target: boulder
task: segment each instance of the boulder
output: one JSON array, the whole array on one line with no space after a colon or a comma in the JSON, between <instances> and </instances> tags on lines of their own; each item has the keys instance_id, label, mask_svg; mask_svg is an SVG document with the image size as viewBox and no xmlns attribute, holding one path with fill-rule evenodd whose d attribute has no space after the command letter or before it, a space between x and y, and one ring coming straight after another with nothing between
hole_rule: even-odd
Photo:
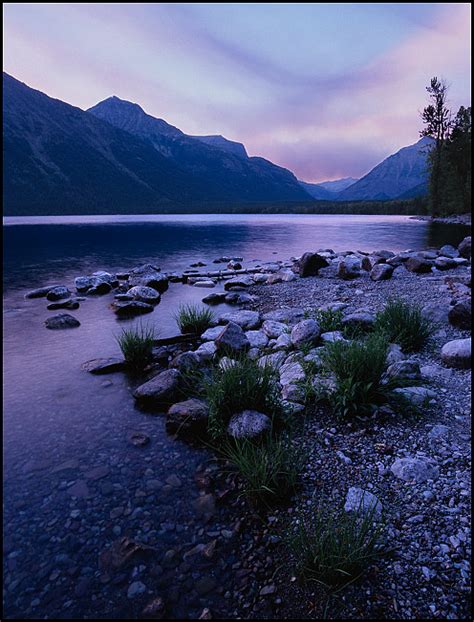
<instances>
[{"instance_id":1,"label":"boulder","mask_svg":"<svg viewBox=\"0 0 474 622\"><path fill-rule=\"evenodd\" d=\"M40 287L42 288L37 288L28 292L25 296L26 298L31 299L35 298L46 297L50 290L55 289L62 286L54 285L49 285L51 286Z\"/></svg>"},{"instance_id":2,"label":"boulder","mask_svg":"<svg viewBox=\"0 0 474 622\"><path fill-rule=\"evenodd\" d=\"M268 338L273 339L277 339L281 335L288 332L288 325L281 322L270 320L265 320L262 325L262 330Z\"/></svg>"},{"instance_id":3,"label":"boulder","mask_svg":"<svg viewBox=\"0 0 474 622\"><path fill-rule=\"evenodd\" d=\"M183 352L174 357L170 363L170 367L178 369L181 371L187 371L197 368L201 361L200 358L196 353L191 351L186 351L188 352Z\"/></svg>"},{"instance_id":4,"label":"boulder","mask_svg":"<svg viewBox=\"0 0 474 622\"><path fill-rule=\"evenodd\" d=\"M358 512L361 514L367 514L373 512L374 518L380 518L382 511L382 505L378 498L373 494L358 487L350 487L347 493L345 501L344 510L347 512Z\"/></svg>"},{"instance_id":5,"label":"boulder","mask_svg":"<svg viewBox=\"0 0 474 622\"><path fill-rule=\"evenodd\" d=\"M448 317L449 321L452 325L465 330L471 330L471 297L460 300L449 310Z\"/></svg>"},{"instance_id":6,"label":"boulder","mask_svg":"<svg viewBox=\"0 0 474 622\"><path fill-rule=\"evenodd\" d=\"M282 351L280 351L267 355L261 356L258 362L259 366L263 367L270 366L278 370L286 358L286 354Z\"/></svg>"},{"instance_id":7,"label":"boulder","mask_svg":"<svg viewBox=\"0 0 474 622\"><path fill-rule=\"evenodd\" d=\"M294 264L294 271L299 274L299 276L304 278L311 276L316 276L321 268L327 267L329 264L327 260L323 257L317 253L311 252L307 252Z\"/></svg>"},{"instance_id":8,"label":"boulder","mask_svg":"<svg viewBox=\"0 0 474 622\"><path fill-rule=\"evenodd\" d=\"M104 295L109 293L112 289L112 285L108 282L104 281L97 277L92 277L96 280L94 285L88 289L86 293L89 295Z\"/></svg>"},{"instance_id":9,"label":"boulder","mask_svg":"<svg viewBox=\"0 0 474 622\"><path fill-rule=\"evenodd\" d=\"M457 267L458 263L452 258L442 256L437 258L434 262L434 267L439 270L442 271L452 269Z\"/></svg>"},{"instance_id":10,"label":"boulder","mask_svg":"<svg viewBox=\"0 0 474 622\"><path fill-rule=\"evenodd\" d=\"M471 338L459 339L448 342L443 347L441 351L441 357L443 362L449 367L465 369L470 368L471 364Z\"/></svg>"},{"instance_id":11,"label":"boulder","mask_svg":"<svg viewBox=\"0 0 474 622\"><path fill-rule=\"evenodd\" d=\"M63 329L72 328L80 326L80 322L72 316L68 314L60 314L53 316L49 317L45 322L46 328L55 330L58 329Z\"/></svg>"},{"instance_id":12,"label":"boulder","mask_svg":"<svg viewBox=\"0 0 474 622\"><path fill-rule=\"evenodd\" d=\"M203 279L196 281L193 283L194 287L209 288L214 288L216 284L215 282L209 279Z\"/></svg>"},{"instance_id":13,"label":"boulder","mask_svg":"<svg viewBox=\"0 0 474 622\"><path fill-rule=\"evenodd\" d=\"M240 277L236 277L229 280L224 283L224 290L228 290L234 287L248 287L255 284L255 283L251 276L247 275L241 275Z\"/></svg>"},{"instance_id":14,"label":"boulder","mask_svg":"<svg viewBox=\"0 0 474 622\"><path fill-rule=\"evenodd\" d=\"M250 345L249 341L241 327L237 324L231 321L222 329L222 330L215 340L215 344L217 348L218 352L240 353L249 349Z\"/></svg>"},{"instance_id":15,"label":"boulder","mask_svg":"<svg viewBox=\"0 0 474 622\"><path fill-rule=\"evenodd\" d=\"M250 348L258 348L260 349L265 347L268 343L268 337L262 330L254 331L247 331L245 334L250 344Z\"/></svg>"},{"instance_id":16,"label":"boulder","mask_svg":"<svg viewBox=\"0 0 474 622\"><path fill-rule=\"evenodd\" d=\"M159 303L160 299L160 295L157 290L151 287L141 285L130 287L127 293L131 297L136 300L153 305Z\"/></svg>"},{"instance_id":17,"label":"boulder","mask_svg":"<svg viewBox=\"0 0 474 622\"><path fill-rule=\"evenodd\" d=\"M305 378L305 374L303 369L300 363L296 362L292 362L286 363L279 368L280 380L280 384L283 386L290 384L295 384L304 380Z\"/></svg>"},{"instance_id":18,"label":"boulder","mask_svg":"<svg viewBox=\"0 0 474 622\"><path fill-rule=\"evenodd\" d=\"M162 274L159 268L150 264L145 264L135 268L130 271L128 281L131 286L143 286L150 287L161 293L167 290L169 285L169 281L166 275Z\"/></svg>"},{"instance_id":19,"label":"boulder","mask_svg":"<svg viewBox=\"0 0 474 622\"><path fill-rule=\"evenodd\" d=\"M388 368L386 373L389 378L400 378L406 380L421 380L421 374L420 367L418 362L413 360L402 360L402 361L391 364Z\"/></svg>"},{"instance_id":20,"label":"boulder","mask_svg":"<svg viewBox=\"0 0 474 622\"><path fill-rule=\"evenodd\" d=\"M207 429L207 425L209 409L206 403L198 399L190 399L177 403L171 406L167 413L166 428L167 432L182 438L192 438L204 434Z\"/></svg>"},{"instance_id":21,"label":"boulder","mask_svg":"<svg viewBox=\"0 0 474 622\"><path fill-rule=\"evenodd\" d=\"M202 340L207 341L215 340L221 333L222 331L222 326L216 326L208 329L202 333L201 338Z\"/></svg>"},{"instance_id":22,"label":"boulder","mask_svg":"<svg viewBox=\"0 0 474 622\"><path fill-rule=\"evenodd\" d=\"M356 256L352 255L348 255L339 261L337 269L337 276L346 280L355 278L360 276L361 267L361 263L360 259Z\"/></svg>"},{"instance_id":23,"label":"boulder","mask_svg":"<svg viewBox=\"0 0 474 622\"><path fill-rule=\"evenodd\" d=\"M260 314L256 311L244 310L222 313L218 318L219 324L225 324L231 322L238 325L245 330L249 330L256 329L260 326L261 320Z\"/></svg>"},{"instance_id":24,"label":"boulder","mask_svg":"<svg viewBox=\"0 0 474 622\"><path fill-rule=\"evenodd\" d=\"M263 316L263 320L270 320L283 323L286 322L291 323L289 324L295 323L304 318L304 310L300 308L291 308L287 309L279 309L265 313Z\"/></svg>"},{"instance_id":25,"label":"boulder","mask_svg":"<svg viewBox=\"0 0 474 622\"><path fill-rule=\"evenodd\" d=\"M439 251L439 255L450 258L454 258L459 257L459 250L455 248L451 245L445 245L441 247Z\"/></svg>"},{"instance_id":26,"label":"boulder","mask_svg":"<svg viewBox=\"0 0 474 622\"><path fill-rule=\"evenodd\" d=\"M99 358L90 360L82 364L82 369L90 373L99 375L104 374L112 373L122 371L126 368L126 362L123 358L113 357L107 358Z\"/></svg>"},{"instance_id":27,"label":"boulder","mask_svg":"<svg viewBox=\"0 0 474 622\"><path fill-rule=\"evenodd\" d=\"M267 415L256 411L248 410L243 411L243 412L233 415L230 420L227 429L228 434L234 438L239 439L255 439L260 437L271 429L271 421Z\"/></svg>"},{"instance_id":28,"label":"boulder","mask_svg":"<svg viewBox=\"0 0 474 622\"><path fill-rule=\"evenodd\" d=\"M212 293L202 298L202 302L209 305L214 305L222 303L225 301L226 295L225 293Z\"/></svg>"},{"instance_id":29,"label":"boulder","mask_svg":"<svg viewBox=\"0 0 474 622\"><path fill-rule=\"evenodd\" d=\"M394 271L394 267L386 263L375 264L370 273L371 280L375 281L386 280L390 279Z\"/></svg>"},{"instance_id":30,"label":"boulder","mask_svg":"<svg viewBox=\"0 0 474 622\"><path fill-rule=\"evenodd\" d=\"M145 314L154 311L154 306L150 304L134 300L135 301L130 301L120 302L114 303L113 307L116 314L120 317L131 317L137 315Z\"/></svg>"},{"instance_id":31,"label":"boulder","mask_svg":"<svg viewBox=\"0 0 474 622\"><path fill-rule=\"evenodd\" d=\"M200 363L204 363L212 360L217 351L217 348L214 341L208 341L204 343L194 352L198 358Z\"/></svg>"},{"instance_id":32,"label":"boulder","mask_svg":"<svg viewBox=\"0 0 474 622\"><path fill-rule=\"evenodd\" d=\"M429 320L435 324L444 324L448 322L448 316L450 307L447 301L445 302L437 302L429 303L423 306L422 310L422 314L424 318Z\"/></svg>"},{"instance_id":33,"label":"boulder","mask_svg":"<svg viewBox=\"0 0 474 622\"><path fill-rule=\"evenodd\" d=\"M426 273L430 272L433 265L432 261L420 256L411 256L404 264L405 268L410 272L419 273Z\"/></svg>"},{"instance_id":34,"label":"boulder","mask_svg":"<svg viewBox=\"0 0 474 622\"><path fill-rule=\"evenodd\" d=\"M64 286L57 286L50 289L49 290L46 295L47 300L52 301L57 301L63 299L70 298L71 294L70 290Z\"/></svg>"},{"instance_id":35,"label":"boulder","mask_svg":"<svg viewBox=\"0 0 474 622\"><path fill-rule=\"evenodd\" d=\"M467 236L469 237L464 238L458 247L459 254L464 258L469 259L471 258L471 236Z\"/></svg>"},{"instance_id":36,"label":"boulder","mask_svg":"<svg viewBox=\"0 0 474 622\"><path fill-rule=\"evenodd\" d=\"M434 480L439 477L439 468L435 463L427 458L421 457L407 457L403 458L397 458L391 468L392 473L397 477L406 481L413 481L417 483L421 483L429 479Z\"/></svg>"},{"instance_id":37,"label":"boulder","mask_svg":"<svg viewBox=\"0 0 474 622\"><path fill-rule=\"evenodd\" d=\"M80 307L80 303L76 300L70 299L51 303L47 305L47 310L56 310L63 309L76 310Z\"/></svg>"},{"instance_id":38,"label":"boulder","mask_svg":"<svg viewBox=\"0 0 474 622\"><path fill-rule=\"evenodd\" d=\"M160 407L174 402L178 394L181 384L181 373L176 369L169 369L158 374L148 381L138 387L133 394L136 400L140 403L144 405Z\"/></svg>"},{"instance_id":39,"label":"boulder","mask_svg":"<svg viewBox=\"0 0 474 622\"><path fill-rule=\"evenodd\" d=\"M290 348L291 344L291 338L290 334L286 333L283 333L277 338L275 343L273 347L273 349L282 349L284 350Z\"/></svg>"},{"instance_id":40,"label":"boulder","mask_svg":"<svg viewBox=\"0 0 474 622\"><path fill-rule=\"evenodd\" d=\"M408 401L416 406L423 406L427 402L437 397L436 393L430 389L420 386L408 386L410 387L405 387L394 389L394 393L398 394Z\"/></svg>"},{"instance_id":41,"label":"boulder","mask_svg":"<svg viewBox=\"0 0 474 622\"><path fill-rule=\"evenodd\" d=\"M370 330L375 322L375 315L371 313L365 312L356 312L347 315L342 319L342 323L345 327L358 328L365 330Z\"/></svg>"},{"instance_id":42,"label":"boulder","mask_svg":"<svg viewBox=\"0 0 474 622\"><path fill-rule=\"evenodd\" d=\"M291 343L297 348L298 348L304 345L314 343L319 337L321 331L318 323L312 319L307 319L299 322L294 326L291 332Z\"/></svg>"}]
</instances>

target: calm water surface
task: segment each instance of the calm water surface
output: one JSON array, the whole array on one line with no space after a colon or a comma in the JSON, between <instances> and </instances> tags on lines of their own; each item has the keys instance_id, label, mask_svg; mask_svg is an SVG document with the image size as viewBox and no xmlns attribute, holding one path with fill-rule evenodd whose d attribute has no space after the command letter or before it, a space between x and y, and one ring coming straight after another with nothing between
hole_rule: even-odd
<instances>
[{"instance_id":1,"label":"calm water surface","mask_svg":"<svg viewBox=\"0 0 474 622\"><path fill-rule=\"evenodd\" d=\"M73 287L73 278L101 269L113 272L150 262L165 270L183 270L196 261L205 261L213 270L212 259L223 255L244 257L245 267L261 261L286 258L323 247L337 250L420 249L447 243L458 244L465 234L465 227L435 225L398 216L277 216L196 215L186 216L8 218L4 220L4 451L6 567L6 613L13 615L73 617L77 616L122 617L136 613L123 585L103 585L97 566L97 553L116 538L117 529L163 548L189 540L195 518L192 504L199 494L193 482L194 470L207 454L167 438L162 417L152 417L135 410L127 378L121 374L93 377L79 368L87 359L120 354L114 338L123 325L109 307L114 294L85 300L73 315L82 322L78 329L49 332L42 324L49 314L45 299L28 300L23 297L27 290L49 284L64 284ZM172 283L153 313L145 317L163 337L177 333L173 316L179 302L198 301L210 291ZM132 521L137 495L147 477L163 484L161 492L142 496L151 530L143 533L140 511ZM184 583L170 614L177 616L203 606L193 595L192 584ZM153 439L148 447L138 450L128 445L127 436L134 430L146 431ZM87 484L89 496L75 500L66 490L77 481ZM163 482L174 473L183 481L176 490ZM71 531L70 511L79 510L82 517ZM117 507L131 507L130 513L111 519ZM90 471L102 466L107 475L95 480ZM77 583L85 577L90 579L86 589L77 591ZM63 554L69 559L66 571L56 560ZM161 525L182 525L168 533ZM169 576L160 591L169 590ZM222 606L216 593L216 609Z\"/></svg>"}]
</instances>

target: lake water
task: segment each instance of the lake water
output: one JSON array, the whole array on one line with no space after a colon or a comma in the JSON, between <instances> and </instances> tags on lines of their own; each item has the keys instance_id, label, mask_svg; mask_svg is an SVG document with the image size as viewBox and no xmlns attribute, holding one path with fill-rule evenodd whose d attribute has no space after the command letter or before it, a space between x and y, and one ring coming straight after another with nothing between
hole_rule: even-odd
<instances>
[{"instance_id":1,"label":"lake water","mask_svg":"<svg viewBox=\"0 0 474 622\"><path fill-rule=\"evenodd\" d=\"M83 361L119 353L114 337L123 326L109 307L114 294L85 300L74 314L82 324L74 330L48 331L42 322L54 312L47 311L45 299L24 299L27 290L49 284L64 284L72 288L74 277L100 270L123 271L145 262L160 265L163 270L183 270L196 261L203 261L213 270L212 260L222 255L244 257L244 266L250 267L261 261L284 259L320 248L339 250L420 249L449 243L458 244L467 232L464 227L436 225L399 216L227 215L182 216L5 218L4 232L4 466L6 615L36 617L134 617L137 613L135 602L127 598L128 574L120 580L104 578L97 565L98 553L121 533L149 542L163 554L171 547L193 542L202 527L196 517L193 504L200 493L193 482L196 469L208 454L167 438L163 419L136 411L127 378L120 374L95 377L80 370ZM149 588L156 583L170 603L170 614L175 617L199 612L210 603L224 615L229 610L219 590L211 590L203 600L193 588L203 570L195 566L184 579L176 579L173 567L152 580L143 569L143 583ZM163 337L177 333L173 314L179 302L199 301L210 291L172 283L153 313L144 317ZM131 431L145 431L152 439L149 447L134 449L127 440ZM224 511L217 512L211 528L220 529L227 519ZM220 582L232 581L225 563L218 571ZM68 491L77 484L84 494L76 498ZM173 474L181 481L179 486L165 482ZM204 569L211 577L216 569Z\"/></svg>"}]
</instances>

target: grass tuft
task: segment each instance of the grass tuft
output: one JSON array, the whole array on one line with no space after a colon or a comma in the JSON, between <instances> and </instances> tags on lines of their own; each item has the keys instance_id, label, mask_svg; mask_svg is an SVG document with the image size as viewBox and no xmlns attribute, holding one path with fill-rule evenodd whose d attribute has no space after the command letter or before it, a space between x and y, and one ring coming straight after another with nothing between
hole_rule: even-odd
<instances>
[{"instance_id":1,"label":"grass tuft","mask_svg":"<svg viewBox=\"0 0 474 622\"><path fill-rule=\"evenodd\" d=\"M385 554L383 547L383 526L374 523L375 506L364 513L356 512L334 512L327 507L320 505L311 513L292 520L293 527L288 530L286 540L296 562L297 573L305 580L318 582L332 589L340 588L357 580L370 566L373 562Z\"/></svg>"},{"instance_id":2,"label":"grass tuft","mask_svg":"<svg viewBox=\"0 0 474 622\"><path fill-rule=\"evenodd\" d=\"M340 331L343 329L342 318L343 318L343 314L341 310L334 310L329 309L325 310L317 310L315 318L321 329L321 333L327 332Z\"/></svg>"},{"instance_id":3,"label":"grass tuft","mask_svg":"<svg viewBox=\"0 0 474 622\"><path fill-rule=\"evenodd\" d=\"M393 388L382 385L382 377L385 371L388 343L384 335L376 334L371 334L365 340L348 342L339 341L327 344L326 349L322 356L323 362L327 370L334 375L336 382L336 390L332 393L331 398L335 412L342 416L348 417L368 414L373 411L375 406L385 401L388 388Z\"/></svg>"},{"instance_id":4,"label":"grass tuft","mask_svg":"<svg viewBox=\"0 0 474 622\"><path fill-rule=\"evenodd\" d=\"M231 416L244 410L254 410L267 415L272 419L281 415L282 411L277 371L270 365L261 366L246 355L241 355L234 365L222 369L217 366L212 369L211 376L206 382L204 388L204 393L209 405L209 432L212 438L216 438L224 433Z\"/></svg>"},{"instance_id":5,"label":"grass tuft","mask_svg":"<svg viewBox=\"0 0 474 622\"><path fill-rule=\"evenodd\" d=\"M375 331L385 336L388 341L399 344L404 352L409 353L421 350L427 343L430 338L434 328L431 321L423 317L421 309L418 305L411 304L400 299L390 299L383 310L376 315L376 319L374 327Z\"/></svg>"},{"instance_id":6,"label":"grass tuft","mask_svg":"<svg viewBox=\"0 0 474 622\"><path fill-rule=\"evenodd\" d=\"M193 304L184 304L179 306L177 313L175 314L175 318L181 333L186 333L201 334L212 325L213 317L212 311L206 308Z\"/></svg>"},{"instance_id":7,"label":"grass tuft","mask_svg":"<svg viewBox=\"0 0 474 622\"><path fill-rule=\"evenodd\" d=\"M155 331L153 327L140 325L129 329L123 329L121 334L115 338L121 350L127 365L131 371L136 372L143 370L152 360L152 352L155 335Z\"/></svg>"},{"instance_id":8,"label":"grass tuft","mask_svg":"<svg viewBox=\"0 0 474 622\"><path fill-rule=\"evenodd\" d=\"M227 439L219 449L219 453L237 469L243 481L245 495L254 502L266 505L272 505L287 499L294 493L300 481L300 477L304 464L304 453L292 444L289 438L280 436L275 438L269 433L261 443L256 443L246 439Z\"/></svg>"}]
</instances>

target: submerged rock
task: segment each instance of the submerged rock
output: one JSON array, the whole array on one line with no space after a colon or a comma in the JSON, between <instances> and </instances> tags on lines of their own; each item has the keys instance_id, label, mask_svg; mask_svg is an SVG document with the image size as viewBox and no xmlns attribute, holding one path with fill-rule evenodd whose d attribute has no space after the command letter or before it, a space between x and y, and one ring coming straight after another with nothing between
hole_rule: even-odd
<instances>
[{"instance_id":1,"label":"submerged rock","mask_svg":"<svg viewBox=\"0 0 474 622\"><path fill-rule=\"evenodd\" d=\"M107 358L101 358L93 359L82 364L82 368L83 370L93 374L105 374L117 372L122 371L126 368L126 362L124 359L116 357L111 357Z\"/></svg>"},{"instance_id":2,"label":"submerged rock","mask_svg":"<svg viewBox=\"0 0 474 622\"><path fill-rule=\"evenodd\" d=\"M166 429L168 432L183 438L191 438L205 433L207 429L207 425L209 409L206 403L198 399L190 399L177 403L170 407L167 414Z\"/></svg>"},{"instance_id":3,"label":"submerged rock","mask_svg":"<svg viewBox=\"0 0 474 622\"><path fill-rule=\"evenodd\" d=\"M181 383L181 373L175 369L169 369L158 374L150 380L138 387L133 394L137 401L145 405L161 407L164 405L174 402L178 394Z\"/></svg>"}]
</instances>

